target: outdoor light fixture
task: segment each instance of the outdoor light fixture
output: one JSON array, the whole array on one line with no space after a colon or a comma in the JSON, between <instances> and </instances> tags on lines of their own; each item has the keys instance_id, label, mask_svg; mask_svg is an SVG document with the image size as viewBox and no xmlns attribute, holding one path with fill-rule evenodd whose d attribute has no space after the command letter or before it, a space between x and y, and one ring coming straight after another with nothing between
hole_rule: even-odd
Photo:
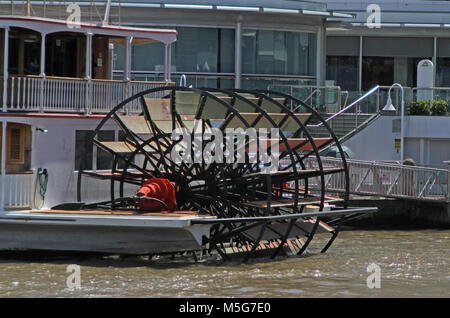
<instances>
[{"instance_id":1,"label":"outdoor light fixture","mask_svg":"<svg viewBox=\"0 0 450 318\"><path fill-rule=\"evenodd\" d=\"M397 109L393 106L391 96L390 98L390 93L388 96L387 102L385 106L382 110L385 112L395 112L396 110Z\"/></svg>"},{"instance_id":2,"label":"outdoor light fixture","mask_svg":"<svg viewBox=\"0 0 450 318\"><path fill-rule=\"evenodd\" d=\"M403 162L404 156L404 123L403 125L404 119L404 91L403 86L397 83L394 83L389 89L387 102L384 108L383 107L383 111L396 111L396 108L393 106L391 96L390 97L391 89L395 86L401 89L401 120L400 135L401 133L400 140L401 144L400 145L400 161Z\"/></svg>"},{"instance_id":3,"label":"outdoor light fixture","mask_svg":"<svg viewBox=\"0 0 450 318\"><path fill-rule=\"evenodd\" d=\"M39 131L43 133L47 133L48 131L49 130L45 129L37 127L36 130L37 131Z\"/></svg>"}]
</instances>

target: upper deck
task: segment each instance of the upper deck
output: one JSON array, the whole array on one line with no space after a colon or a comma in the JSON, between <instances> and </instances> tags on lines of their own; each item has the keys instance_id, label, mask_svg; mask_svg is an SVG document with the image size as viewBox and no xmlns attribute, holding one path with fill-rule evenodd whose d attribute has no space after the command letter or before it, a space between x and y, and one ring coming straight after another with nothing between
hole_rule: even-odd
<instances>
[{"instance_id":1,"label":"upper deck","mask_svg":"<svg viewBox=\"0 0 450 318\"><path fill-rule=\"evenodd\" d=\"M170 83L170 66L171 44L176 41L177 31L165 29L150 29L76 23L53 19L21 16L0 16L0 32L1 78L2 112L64 112L89 113L104 113L125 99L141 91ZM165 61L160 67L164 75L159 82L130 81L131 62L131 51L133 46L153 42L163 43L165 48ZM121 45L124 49L124 73L123 80L112 80L113 45Z\"/></svg>"}]
</instances>

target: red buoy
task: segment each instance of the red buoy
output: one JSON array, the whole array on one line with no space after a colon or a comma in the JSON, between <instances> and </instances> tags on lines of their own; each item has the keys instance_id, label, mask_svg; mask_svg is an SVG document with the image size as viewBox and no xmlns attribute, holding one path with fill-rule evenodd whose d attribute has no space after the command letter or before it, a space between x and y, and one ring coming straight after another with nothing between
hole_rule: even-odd
<instances>
[{"instance_id":1,"label":"red buoy","mask_svg":"<svg viewBox=\"0 0 450 318\"><path fill-rule=\"evenodd\" d=\"M170 211L174 211L176 204L175 187L168 179L158 178L150 178L144 183L138 191L137 194L138 197L144 197L153 198L161 201L165 203ZM145 210L152 211L159 210L157 211L165 210L165 206L157 201L147 200L142 200L138 205L141 210Z\"/></svg>"}]
</instances>

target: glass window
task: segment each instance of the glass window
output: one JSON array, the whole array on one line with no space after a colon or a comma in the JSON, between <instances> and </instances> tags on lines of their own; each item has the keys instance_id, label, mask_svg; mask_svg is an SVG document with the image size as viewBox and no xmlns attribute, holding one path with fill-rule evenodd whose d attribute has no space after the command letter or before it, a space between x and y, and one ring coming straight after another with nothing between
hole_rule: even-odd
<instances>
[{"instance_id":1,"label":"glass window","mask_svg":"<svg viewBox=\"0 0 450 318\"><path fill-rule=\"evenodd\" d=\"M235 58L235 29L219 29L219 39L220 39L219 43L220 49L219 51L220 55L218 68L218 72L225 73L234 73L235 69L235 66L234 62Z\"/></svg>"},{"instance_id":2,"label":"glass window","mask_svg":"<svg viewBox=\"0 0 450 318\"><path fill-rule=\"evenodd\" d=\"M243 73L250 74L266 74L289 75L298 75L311 76L315 75L316 65L315 57L316 53L316 47L315 34L296 32L273 31L261 30L244 30L242 41L242 65Z\"/></svg>"},{"instance_id":3,"label":"glass window","mask_svg":"<svg viewBox=\"0 0 450 318\"><path fill-rule=\"evenodd\" d=\"M450 87L450 58L437 58L437 65L436 69L437 73L437 81L436 86L439 87Z\"/></svg>"},{"instance_id":4,"label":"glass window","mask_svg":"<svg viewBox=\"0 0 450 318\"><path fill-rule=\"evenodd\" d=\"M350 56L327 56L326 79L328 80L332 80L336 82L336 85L340 86L343 90L354 91L358 90L358 57Z\"/></svg>"},{"instance_id":5,"label":"glass window","mask_svg":"<svg viewBox=\"0 0 450 318\"><path fill-rule=\"evenodd\" d=\"M97 169L100 170L110 169L112 168L113 156L108 152L99 148L97 148ZM100 141L114 141L115 139L115 131L113 130L106 130L104 131L99 131L98 134L97 139Z\"/></svg>"},{"instance_id":6,"label":"glass window","mask_svg":"<svg viewBox=\"0 0 450 318\"><path fill-rule=\"evenodd\" d=\"M173 49L172 50L172 60L175 61L176 71L179 72L218 72L217 62L218 52L218 29L210 28L193 28L182 27L177 28L178 36Z\"/></svg>"},{"instance_id":7,"label":"glass window","mask_svg":"<svg viewBox=\"0 0 450 318\"><path fill-rule=\"evenodd\" d=\"M93 148L93 144L91 140L93 131L87 130L76 130L75 151L75 170L81 170L79 169L87 170L91 170L92 168Z\"/></svg>"},{"instance_id":8,"label":"glass window","mask_svg":"<svg viewBox=\"0 0 450 318\"><path fill-rule=\"evenodd\" d=\"M113 60L114 70L123 70L124 68L124 47L123 45L115 44L114 47Z\"/></svg>"},{"instance_id":9,"label":"glass window","mask_svg":"<svg viewBox=\"0 0 450 318\"><path fill-rule=\"evenodd\" d=\"M132 70L143 71L164 71L165 49L164 44L159 42L155 42L153 43L134 45L132 48ZM122 59L123 61L123 54Z\"/></svg>"},{"instance_id":10,"label":"glass window","mask_svg":"<svg viewBox=\"0 0 450 318\"><path fill-rule=\"evenodd\" d=\"M172 72L234 73L234 68L235 33L234 29L202 28L184 27L176 28L178 35L177 40L172 46ZM164 44L157 42L132 46L132 71L143 71L164 72L165 51ZM124 47L121 45L114 45L114 70L123 70L124 66Z\"/></svg>"},{"instance_id":11,"label":"glass window","mask_svg":"<svg viewBox=\"0 0 450 318\"><path fill-rule=\"evenodd\" d=\"M363 57L362 83L362 89L367 90L377 85L385 86L389 86L393 84L394 78L394 58L376 57Z\"/></svg>"}]
</instances>

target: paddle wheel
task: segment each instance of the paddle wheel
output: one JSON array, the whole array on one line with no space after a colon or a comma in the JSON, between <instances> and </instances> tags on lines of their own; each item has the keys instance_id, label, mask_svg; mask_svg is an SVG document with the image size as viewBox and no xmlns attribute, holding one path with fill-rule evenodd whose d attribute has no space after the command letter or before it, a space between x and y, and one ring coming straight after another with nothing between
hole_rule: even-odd
<instances>
[{"instance_id":1,"label":"paddle wheel","mask_svg":"<svg viewBox=\"0 0 450 318\"><path fill-rule=\"evenodd\" d=\"M201 89L167 86L141 92L122 102L106 115L94 131L92 141L97 151L107 153L112 160L109 170L95 171L80 170L78 177L78 199L85 207L112 210L125 210L140 213L198 213L216 217L192 222L212 224L209 237L204 237L204 246L216 251L225 259L241 254L245 260L254 255L269 255L273 258L280 253L300 255L306 251L316 233L325 233L330 236L319 250L326 251L337 235L338 231L320 220L324 216L340 216L364 212L347 208L348 191L338 198L325 195L326 180L333 176L341 178L348 185L348 172L344 156L336 136L320 115L307 105L289 96L278 93L237 90ZM319 154L321 149L334 142L342 154L342 167L324 168ZM103 180L102 185L109 190L108 197L100 202L87 200L87 186L92 178ZM323 122L330 135L325 138L314 138L308 131L308 123L312 120ZM102 141L102 132L112 119L120 129L118 141ZM309 161L314 161L314 169L307 166ZM314 189L309 185L312 179L316 180ZM151 98L157 94L166 98Z\"/></svg>"}]
</instances>

